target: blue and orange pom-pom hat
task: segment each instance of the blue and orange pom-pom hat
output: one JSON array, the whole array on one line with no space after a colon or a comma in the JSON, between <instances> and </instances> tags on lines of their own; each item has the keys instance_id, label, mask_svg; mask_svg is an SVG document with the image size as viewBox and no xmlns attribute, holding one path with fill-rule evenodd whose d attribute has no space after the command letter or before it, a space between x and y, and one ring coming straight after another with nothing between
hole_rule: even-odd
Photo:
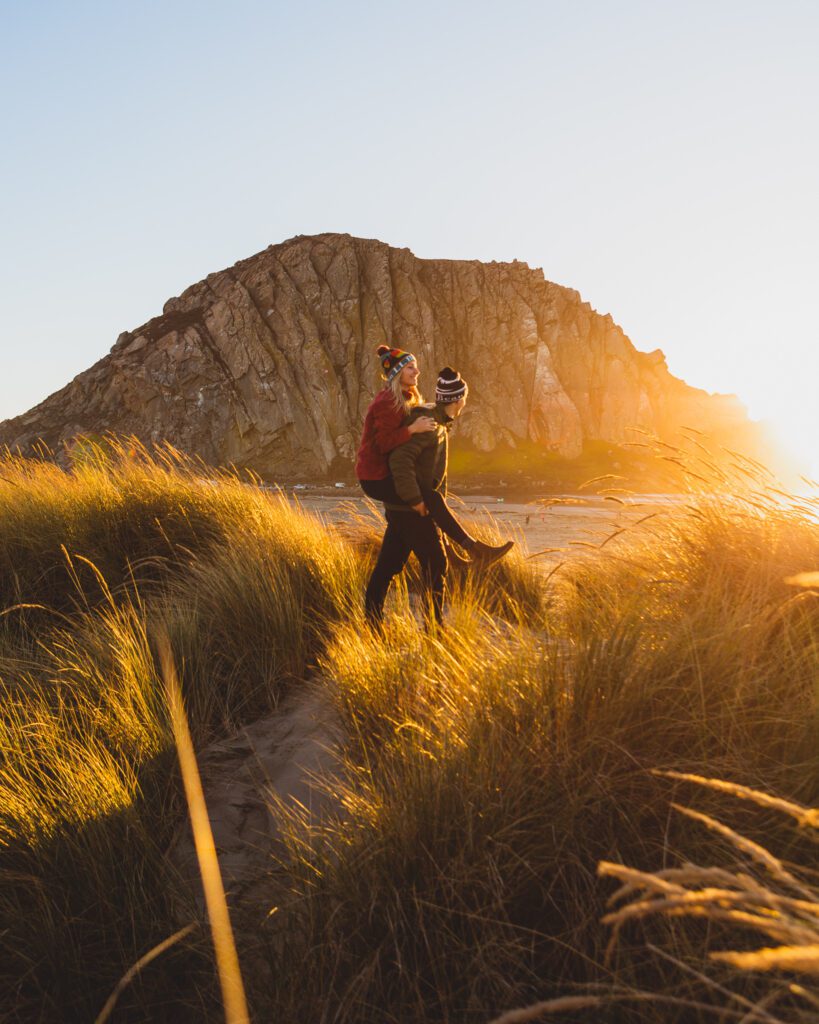
<instances>
[{"instance_id":1,"label":"blue and orange pom-pom hat","mask_svg":"<svg viewBox=\"0 0 819 1024\"><path fill-rule=\"evenodd\" d=\"M380 345L377 349L377 354L381 363L383 374L387 382L391 382L403 368L411 362L415 361L415 357L412 353L396 348L391 348L385 345Z\"/></svg>"}]
</instances>

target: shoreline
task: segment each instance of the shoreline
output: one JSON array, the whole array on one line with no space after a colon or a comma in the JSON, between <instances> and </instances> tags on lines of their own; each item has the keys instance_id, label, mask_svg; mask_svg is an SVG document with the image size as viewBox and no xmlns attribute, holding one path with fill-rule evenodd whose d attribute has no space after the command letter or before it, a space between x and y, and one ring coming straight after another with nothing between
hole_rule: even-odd
<instances>
[{"instance_id":1,"label":"shoreline","mask_svg":"<svg viewBox=\"0 0 819 1024\"><path fill-rule=\"evenodd\" d=\"M614 499L595 495L573 495L538 497L525 502L489 494L450 494L447 498L456 515L468 526L481 527L504 538L515 539L525 557L548 564L590 553L611 539L638 527L643 521L678 505L683 499L676 495L638 495ZM363 496L357 487L326 491L277 488L287 500L330 525L342 525L371 520L375 529L381 529L384 522L380 505Z\"/></svg>"}]
</instances>

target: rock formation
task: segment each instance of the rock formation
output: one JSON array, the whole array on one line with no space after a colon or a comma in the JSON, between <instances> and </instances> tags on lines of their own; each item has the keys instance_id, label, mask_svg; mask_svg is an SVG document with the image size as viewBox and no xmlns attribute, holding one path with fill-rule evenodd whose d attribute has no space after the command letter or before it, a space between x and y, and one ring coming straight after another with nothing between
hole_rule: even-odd
<instances>
[{"instance_id":1,"label":"rock formation","mask_svg":"<svg viewBox=\"0 0 819 1024\"><path fill-rule=\"evenodd\" d=\"M26 414L0 424L0 443L26 452L39 438L57 452L76 435L132 434L147 442L163 440L214 465L231 463L253 469L268 479L314 479L341 473L349 476L366 407L380 383L375 347L384 342L415 351L422 368L421 389L432 395L437 368L450 362L470 383L470 402L460 422L458 436L481 451L529 440L569 458L579 453L586 438L619 443L634 439L635 426L672 441L682 425L697 427L729 445L740 444L751 426L734 396L711 396L670 375L662 352L640 353L609 315L599 315L576 291L545 281L542 271L523 264L418 259L408 250L345 235L297 236L210 276L167 302L162 315L119 337L109 354Z\"/></svg>"}]
</instances>

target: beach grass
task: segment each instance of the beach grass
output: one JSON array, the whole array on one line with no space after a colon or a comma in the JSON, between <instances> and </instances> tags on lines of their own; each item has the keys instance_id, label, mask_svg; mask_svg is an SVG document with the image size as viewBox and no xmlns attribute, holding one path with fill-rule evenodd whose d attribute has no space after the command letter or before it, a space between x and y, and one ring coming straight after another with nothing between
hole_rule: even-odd
<instances>
[{"instance_id":1,"label":"beach grass","mask_svg":"<svg viewBox=\"0 0 819 1024\"><path fill-rule=\"evenodd\" d=\"M657 914L619 929L616 946L602 921L610 889L596 877L600 861L651 874L681 863L710 865L724 850L713 833L670 808L682 775L724 779L812 807L819 801L817 710L819 611L814 588L788 582L819 568L819 535L813 499L788 499L761 484L729 496L694 495L622 537L547 574L516 552L483 576L453 572L447 629L424 631L406 588L396 587L381 636L366 629L359 604L378 536L375 522L339 531L235 473L211 476L167 447L154 452L126 442L86 446L72 467L7 456L0 467L0 994L14 1021L92 1021L130 966L189 922L197 926L139 972L118 997L116 1020L219 1020L222 1012L207 930L190 912L196 895L167 854L186 814L157 654L156 636L168 635L194 743L200 749L266 714L279 714L306 680L323 688L346 737L332 787L339 811L312 825L280 808L284 845L275 865L279 895L242 961L269 964L263 979L248 978L253 1018L344 1022L483 1021L555 996L601 999L586 1020L704 1021L728 998L686 973L720 947L737 951L723 931ZM701 786L697 808L795 860L805 854L805 839L783 820ZM711 965L749 1000L765 999L766 982L726 961ZM623 992L663 992L666 1003L620 999Z\"/></svg>"}]
</instances>

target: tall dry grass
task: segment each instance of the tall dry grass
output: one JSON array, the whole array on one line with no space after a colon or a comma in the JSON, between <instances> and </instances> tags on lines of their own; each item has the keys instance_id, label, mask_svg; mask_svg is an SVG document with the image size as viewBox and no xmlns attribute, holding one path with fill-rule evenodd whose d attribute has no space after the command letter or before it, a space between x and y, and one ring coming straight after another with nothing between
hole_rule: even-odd
<instances>
[{"instance_id":1,"label":"tall dry grass","mask_svg":"<svg viewBox=\"0 0 819 1024\"><path fill-rule=\"evenodd\" d=\"M586 1020L597 1020L602 1011L651 1001L667 1011L670 1006L684 1009L688 1019L734 1020L772 1024L807 1024L816 1020L819 1001L819 887L813 864L819 826L819 810L737 783L672 771L656 773L664 778L701 787L754 804L757 814L772 812L788 819L802 833L796 846L803 865L793 865L713 815L674 802L672 809L711 834L708 854L723 859L719 865L687 862L651 871L602 860L597 874L620 883L607 902L608 912L601 922L612 929L606 952L613 953L624 934L659 919L670 925L660 946L648 940L645 947L657 960L673 966L677 977L661 992L600 986L600 992L548 999L501 1013L491 1024L513 1024L550 1019L571 1012ZM693 932L701 946L692 943L685 926L692 922L708 926ZM787 855L794 857L794 844L790 842ZM742 985L736 985L737 972L742 972Z\"/></svg>"},{"instance_id":2,"label":"tall dry grass","mask_svg":"<svg viewBox=\"0 0 819 1024\"><path fill-rule=\"evenodd\" d=\"M363 568L350 547L279 497L228 475L209 482L175 453L91 447L70 473L43 462L7 458L0 466L0 906L0 990L13 1020L93 1020L125 969L178 929L178 907L191 903L184 881L176 877L165 853L175 829L184 816L167 709L158 673L153 638L163 629L171 639L193 735L200 745L276 707L285 691L306 677L332 623L350 615L361 589ZM155 961L119 999L119 1020L205 1019L218 1009L212 964L202 929Z\"/></svg>"},{"instance_id":3,"label":"tall dry grass","mask_svg":"<svg viewBox=\"0 0 819 1024\"><path fill-rule=\"evenodd\" d=\"M0 996L18 1021L92 1020L127 969L180 929L179 907L190 905L189 883L175 876L164 854L184 811L153 642L159 628L169 635L195 744L201 745L271 710L309 674L320 673L347 733L343 771L328 783L342 802L338 818L309 828L299 814L282 821L288 847L280 865L280 898L257 939L270 964L270 981L252 986L257 1017L332 1022L484 1021L513 1006L596 985L667 992L664 1005L607 1003L595 1019L693 1022L690 993L676 965L652 955L625 933L609 961L599 918L606 910L595 870L600 860L650 870L674 857L706 864L714 839L668 812L666 783L653 769L716 775L811 804L817 797L816 673L819 620L811 591L784 582L819 565L819 534L812 505L782 504L774 493L691 501L544 579L516 554L480 579L455 573L448 629L431 637L418 628L405 589L397 587L383 638L364 630L359 604L376 529L345 539L272 495L230 476L207 482L175 453L91 447L71 472L12 458L0 465L0 675L4 695L0 722ZM149 963L118 996L117 1020L218 1020L220 1011L211 951L201 926ZM778 826L737 812L729 822L757 839ZM699 936L673 932L674 958L695 956ZM668 938L667 926L657 920L652 939Z\"/></svg>"},{"instance_id":4,"label":"tall dry grass","mask_svg":"<svg viewBox=\"0 0 819 1024\"><path fill-rule=\"evenodd\" d=\"M690 1021L709 1018L705 1007L720 998L712 992L694 1000L676 968L624 942L611 962L598 921L604 910L595 877L599 860L648 864L674 857L703 858L713 840L669 816L663 790L652 770L710 771L811 801L817 794L816 672L819 613L814 594L796 593L784 580L819 562L819 528L813 517L770 496L748 500L705 499L657 518L633 536L553 575L548 620L500 622L481 614L480 601L460 604L444 638L419 637L406 618L395 618L382 645L342 624L321 662L351 736L343 789L344 815L305 844L302 825L294 831L288 872L293 880L281 925L288 935L287 951L273 944L276 1007L318 1021L478 1021L530 999L592 986L666 990L669 1000L651 1009L646 1002L608 1002L596 1009L595 1020ZM752 835L760 826L741 818Z\"/></svg>"}]
</instances>

